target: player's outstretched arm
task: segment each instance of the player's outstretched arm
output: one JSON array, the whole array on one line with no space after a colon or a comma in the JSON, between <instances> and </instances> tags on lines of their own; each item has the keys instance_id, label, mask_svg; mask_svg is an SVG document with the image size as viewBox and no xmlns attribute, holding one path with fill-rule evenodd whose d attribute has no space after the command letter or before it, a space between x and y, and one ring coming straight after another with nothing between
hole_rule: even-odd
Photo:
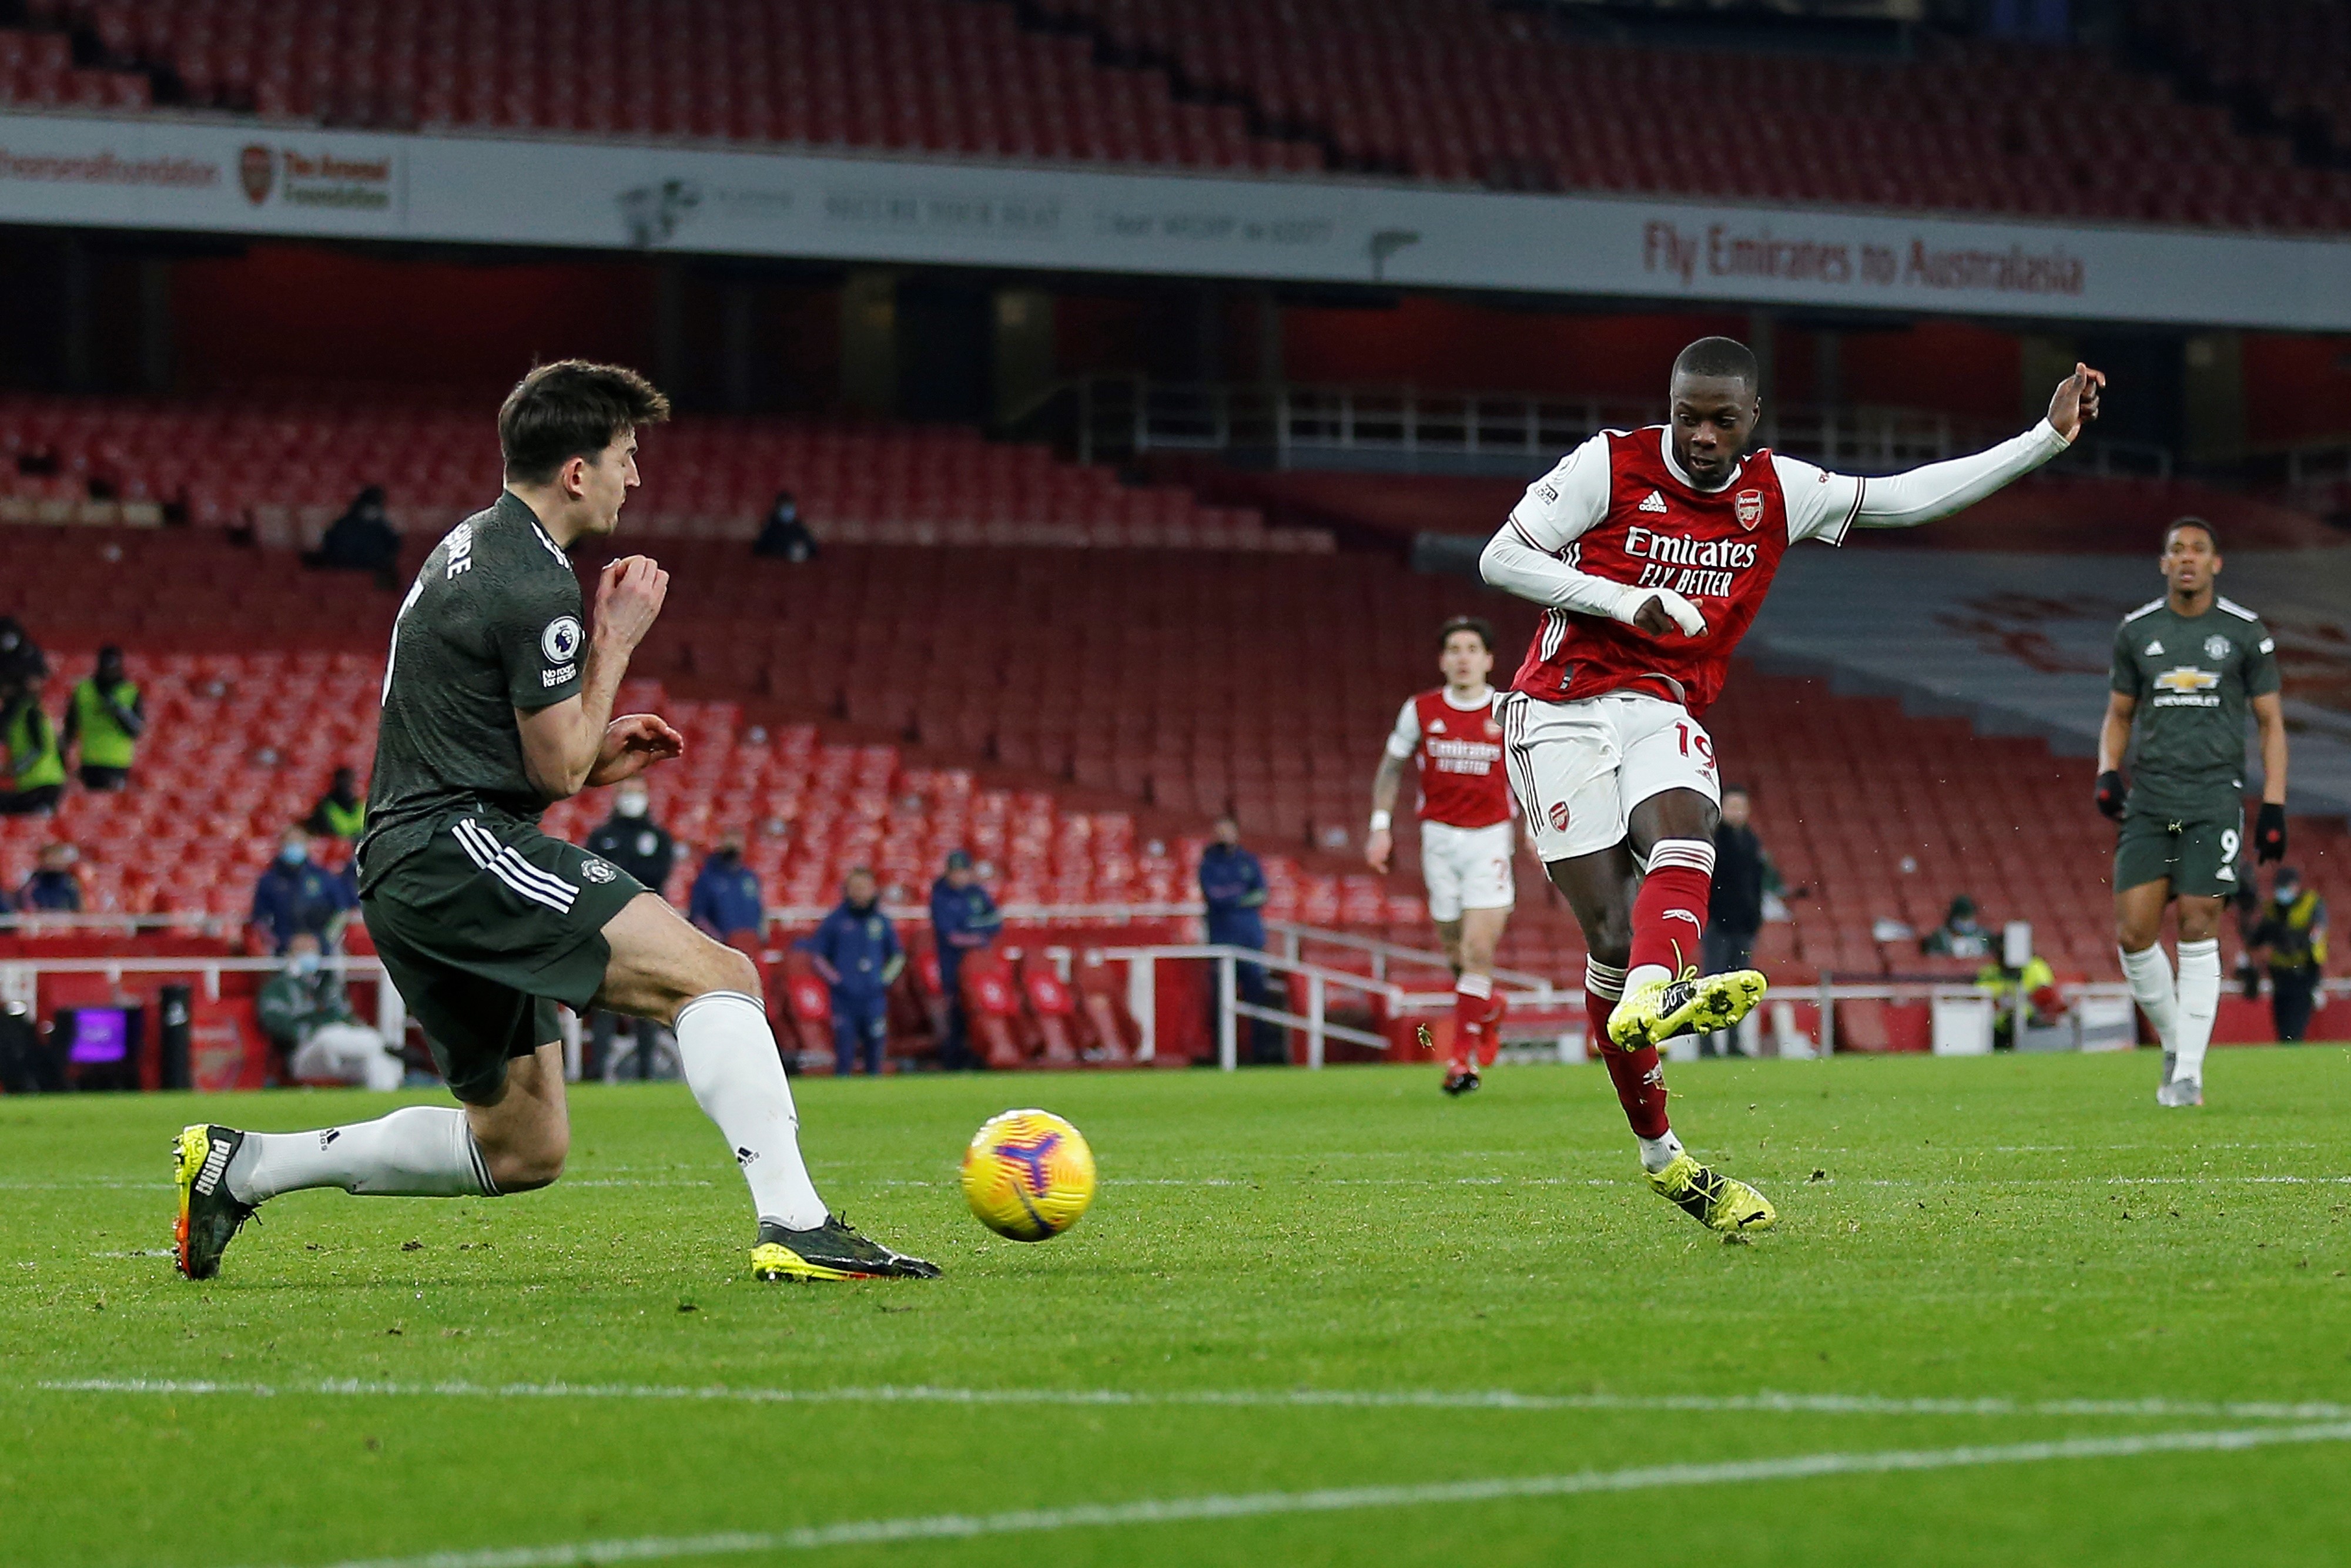
<instances>
[{"instance_id":1,"label":"player's outstretched arm","mask_svg":"<svg viewBox=\"0 0 2351 1568\"><path fill-rule=\"evenodd\" d=\"M594 630L577 695L538 710L516 709L526 771L534 785L549 801L566 799L590 785L616 782L668 756L679 755L684 744L674 730L652 715L631 715L614 722L611 712L632 654L659 615L669 578L649 557L631 556L607 564L598 585Z\"/></svg>"},{"instance_id":2,"label":"player's outstretched arm","mask_svg":"<svg viewBox=\"0 0 2351 1568\"><path fill-rule=\"evenodd\" d=\"M2044 420L2029 431L1986 451L1927 465L1900 475L1847 481L1857 487L1853 526L1876 528L1915 527L1956 513L2000 490L2064 452L2097 416L2105 374L2079 362L2073 372L2056 390Z\"/></svg>"}]
</instances>

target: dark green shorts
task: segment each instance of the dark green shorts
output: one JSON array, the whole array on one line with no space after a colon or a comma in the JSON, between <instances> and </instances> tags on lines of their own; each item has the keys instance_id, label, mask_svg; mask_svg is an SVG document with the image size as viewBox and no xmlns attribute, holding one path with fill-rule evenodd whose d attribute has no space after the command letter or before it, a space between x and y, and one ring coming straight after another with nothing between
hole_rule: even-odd
<instances>
[{"instance_id":1,"label":"dark green shorts","mask_svg":"<svg viewBox=\"0 0 2351 1568\"><path fill-rule=\"evenodd\" d=\"M2242 810L2179 819L2132 806L2122 825L2117 842L2114 884L2117 892L2155 882L2168 881L2173 896L2233 896L2240 887L2235 865L2242 844Z\"/></svg>"},{"instance_id":2,"label":"dark green shorts","mask_svg":"<svg viewBox=\"0 0 2351 1568\"><path fill-rule=\"evenodd\" d=\"M644 885L618 867L528 825L478 813L458 813L438 822L425 845L385 870L361 899L367 926L392 982L423 1028L437 1065L458 1100L479 1103L495 1097L506 1080L507 1061L560 1038L553 1003L585 1009L602 982L611 954L601 930Z\"/></svg>"}]
</instances>

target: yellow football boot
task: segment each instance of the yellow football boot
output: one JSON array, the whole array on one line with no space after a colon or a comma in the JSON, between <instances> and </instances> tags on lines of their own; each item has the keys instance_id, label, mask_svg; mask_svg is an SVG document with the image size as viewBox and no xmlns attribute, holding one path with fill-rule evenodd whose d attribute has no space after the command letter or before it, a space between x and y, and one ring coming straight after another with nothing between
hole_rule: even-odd
<instances>
[{"instance_id":1,"label":"yellow football boot","mask_svg":"<svg viewBox=\"0 0 2351 1568\"><path fill-rule=\"evenodd\" d=\"M1691 974L1677 979L1651 981L1627 992L1615 1007L1607 1024L1611 1041L1623 1051L1657 1045L1673 1037L1690 1032L1707 1033L1729 1029L1744 1019L1761 1000L1769 986L1764 976L1755 970L1740 970L1701 977Z\"/></svg>"},{"instance_id":2,"label":"yellow football boot","mask_svg":"<svg viewBox=\"0 0 2351 1568\"><path fill-rule=\"evenodd\" d=\"M1776 1226L1777 1213L1771 1202L1746 1183L1714 1173L1685 1151L1662 1170L1646 1175L1652 1189L1712 1230L1728 1235L1749 1235L1770 1229Z\"/></svg>"}]
</instances>

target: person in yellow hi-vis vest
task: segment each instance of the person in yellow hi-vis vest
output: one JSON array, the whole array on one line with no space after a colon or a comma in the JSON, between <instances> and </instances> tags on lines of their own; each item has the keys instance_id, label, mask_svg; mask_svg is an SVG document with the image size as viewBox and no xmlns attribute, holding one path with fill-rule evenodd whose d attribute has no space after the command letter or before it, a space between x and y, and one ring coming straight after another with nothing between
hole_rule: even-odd
<instances>
[{"instance_id":1,"label":"person in yellow hi-vis vest","mask_svg":"<svg viewBox=\"0 0 2351 1568\"><path fill-rule=\"evenodd\" d=\"M78 776L84 787L95 790L121 789L128 781L139 737L143 733L145 719L140 689L127 678L121 649L113 645L101 648L95 674L74 686L66 714L62 747L68 750L78 745Z\"/></svg>"},{"instance_id":2,"label":"person in yellow hi-vis vest","mask_svg":"<svg viewBox=\"0 0 2351 1568\"><path fill-rule=\"evenodd\" d=\"M56 728L40 703L44 677L36 674L17 683L0 703L0 744L5 747L7 757L5 788L0 789L0 815L22 815L53 810L63 789L66 772Z\"/></svg>"}]
</instances>

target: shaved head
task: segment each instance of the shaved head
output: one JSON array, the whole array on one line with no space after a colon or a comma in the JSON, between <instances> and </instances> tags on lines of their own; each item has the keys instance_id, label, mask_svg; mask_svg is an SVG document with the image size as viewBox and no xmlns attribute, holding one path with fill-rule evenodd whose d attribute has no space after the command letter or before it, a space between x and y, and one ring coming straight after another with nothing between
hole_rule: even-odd
<instances>
[{"instance_id":1,"label":"shaved head","mask_svg":"<svg viewBox=\"0 0 2351 1568\"><path fill-rule=\"evenodd\" d=\"M1672 374L1677 379L1684 377L1736 380L1743 383L1750 392L1760 391L1760 365L1750 348L1732 339L1719 336L1700 339L1685 347L1674 363Z\"/></svg>"}]
</instances>

